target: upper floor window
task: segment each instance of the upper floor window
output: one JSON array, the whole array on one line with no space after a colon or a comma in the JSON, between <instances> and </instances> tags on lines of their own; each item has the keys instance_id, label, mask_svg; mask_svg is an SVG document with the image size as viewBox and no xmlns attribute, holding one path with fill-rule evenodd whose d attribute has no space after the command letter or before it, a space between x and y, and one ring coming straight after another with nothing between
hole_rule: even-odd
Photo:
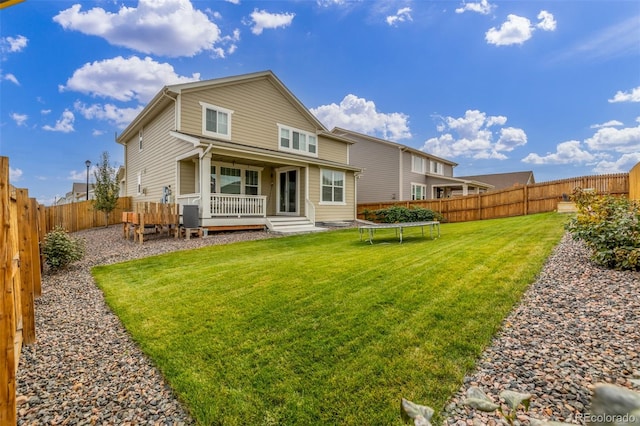
<instances>
[{"instance_id":1,"label":"upper floor window","mask_svg":"<svg viewBox=\"0 0 640 426\"><path fill-rule=\"evenodd\" d=\"M231 122L233 111L203 102L199 102L202 107L202 131L203 135L218 137L226 139L231 139Z\"/></svg>"},{"instance_id":2,"label":"upper floor window","mask_svg":"<svg viewBox=\"0 0 640 426\"><path fill-rule=\"evenodd\" d=\"M142 151L143 147L143 132L142 128L139 132L139 151Z\"/></svg>"},{"instance_id":3,"label":"upper floor window","mask_svg":"<svg viewBox=\"0 0 640 426\"><path fill-rule=\"evenodd\" d=\"M412 172L419 173L426 173L427 171L427 160L424 158L419 156L413 155L412 156Z\"/></svg>"},{"instance_id":4,"label":"upper floor window","mask_svg":"<svg viewBox=\"0 0 640 426\"><path fill-rule=\"evenodd\" d=\"M444 173L444 164L440 162L434 161L432 159L431 164L431 173L441 175L445 174Z\"/></svg>"},{"instance_id":5,"label":"upper floor window","mask_svg":"<svg viewBox=\"0 0 640 426\"><path fill-rule=\"evenodd\" d=\"M279 150L290 151L307 155L317 156L317 136L314 134L282 125L278 125L279 133Z\"/></svg>"}]
</instances>

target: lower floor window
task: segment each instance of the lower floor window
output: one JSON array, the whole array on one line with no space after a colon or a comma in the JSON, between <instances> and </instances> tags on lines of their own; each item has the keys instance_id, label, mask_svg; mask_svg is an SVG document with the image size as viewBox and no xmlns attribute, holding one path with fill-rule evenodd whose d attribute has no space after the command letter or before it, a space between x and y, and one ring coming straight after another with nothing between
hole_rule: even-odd
<instances>
[{"instance_id":1,"label":"lower floor window","mask_svg":"<svg viewBox=\"0 0 640 426\"><path fill-rule=\"evenodd\" d=\"M254 169L219 166L212 165L210 171L210 193L259 195L260 179L260 172Z\"/></svg>"},{"instance_id":2,"label":"lower floor window","mask_svg":"<svg viewBox=\"0 0 640 426\"><path fill-rule=\"evenodd\" d=\"M426 185L416 184L411 184L411 199L414 200L422 200L426 199Z\"/></svg>"},{"instance_id":3,"label":"lower floor window","mask_svg":"<svg viewBox=\"0 0 640 426\"><path fill-rule=\"evenodd\" d=\"M345 199L345 189L344 185L345 179L345 174L344 172L329 170L321 170L321 201L326 202L343 203Z\"/></svg>"}]
</instances>

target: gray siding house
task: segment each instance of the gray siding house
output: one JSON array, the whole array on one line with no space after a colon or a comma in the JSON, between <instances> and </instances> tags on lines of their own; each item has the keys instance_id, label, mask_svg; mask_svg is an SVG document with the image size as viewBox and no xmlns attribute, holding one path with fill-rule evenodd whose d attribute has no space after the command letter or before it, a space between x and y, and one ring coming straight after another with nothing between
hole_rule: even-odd
<instances>
[{"instance_id":1,"label":"gray siding house","mask_svg":"<svg viewBox=\"0 0 640 426\"><path fill-rule=\"evenodd\" d=\"M401 144L336 127L331 132L354 142L350 151L349 164L363 170L358 179L357 199L359 203L387 201L400 201L445 198L457 195L479 194L493 188L492 185L473 179L455 178L452 173L456 163Z\"/></svg>"},{"instance_id":2,"label":"gray siding house","mask_svg":"<svg viewBox=\"0 0 640 426\"><path fill-rule=\"evenodd\" d=\"M270 70L244 75L166 86L157 94L116 140L124 147L125 167L119 177L123 194L132 196L134 201L174 202L182 206L198 206L200 226L233 229L250 226L270 226L276 218L301 218L313 225L317 222L354 220L356 216L356 174L361 170L349 164L349 152L354 142L328 131Z\"/></svg>"}]
</instances>

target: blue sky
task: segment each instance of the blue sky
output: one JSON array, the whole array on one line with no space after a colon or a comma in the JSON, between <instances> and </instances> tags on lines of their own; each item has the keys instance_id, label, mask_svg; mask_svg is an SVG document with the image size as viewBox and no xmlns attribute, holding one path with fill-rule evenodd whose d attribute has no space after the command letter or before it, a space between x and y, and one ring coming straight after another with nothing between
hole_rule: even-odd
<instances>
[{"instance_id":1,"label":"blue sky","mask_svg":"<svg viewBox=\"0 0 640 426\"><path fill-rule=\"evenodd\" d=\"M626 172L640 160L640 4L637 0L545 1L377 1L373 0L223 1L156 0L79 2L28 0L0 11L0 155L10 157L10 182L47 205L71 190L72 183L86 181L85 159L96 163L104 150L109 152L113 166L123 165L123 149L114 139L163 85L248 73L270 69L328 129L338 126L402 143L457 162L454 176L533 170L537 181L605 173Z\"/></svg>"}]
</instances>

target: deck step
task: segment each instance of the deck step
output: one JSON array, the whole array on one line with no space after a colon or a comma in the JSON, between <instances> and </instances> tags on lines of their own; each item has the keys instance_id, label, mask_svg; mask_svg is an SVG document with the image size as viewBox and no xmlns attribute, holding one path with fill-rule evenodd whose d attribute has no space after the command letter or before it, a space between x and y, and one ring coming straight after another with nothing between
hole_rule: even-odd
<instances>
[{"instance_id":1,"label":"deck step","mask_svg":"<svg viewBox=\"0 0 640 426\"><path fill-rule=\"evenodd\" d=\"M267 225L270 231L274 233L285 234L306 233L326 231L328 228L317 227L305 217L299 217L280 216L276 217L267 217Z\"/></svg>"}]
</instances>

